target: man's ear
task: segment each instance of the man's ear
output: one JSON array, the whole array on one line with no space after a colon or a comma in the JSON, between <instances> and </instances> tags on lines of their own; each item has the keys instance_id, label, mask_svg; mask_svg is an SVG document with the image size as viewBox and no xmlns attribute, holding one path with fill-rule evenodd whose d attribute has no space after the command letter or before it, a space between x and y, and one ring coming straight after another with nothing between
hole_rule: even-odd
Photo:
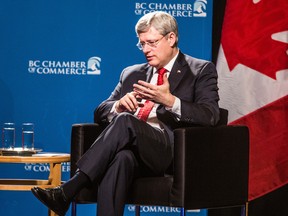
<instances>
[{"instance_id":1,"label":"man's ear","mask_svg":"<svg viewBox=\"0 0 288 216\"><path fill-rule=\"evenodd\" d=\"M174 47L176 43L176 36L174 32L170 32L168 35L168 38L167 38L171 47Z\"/></svg>"}]
</instances>

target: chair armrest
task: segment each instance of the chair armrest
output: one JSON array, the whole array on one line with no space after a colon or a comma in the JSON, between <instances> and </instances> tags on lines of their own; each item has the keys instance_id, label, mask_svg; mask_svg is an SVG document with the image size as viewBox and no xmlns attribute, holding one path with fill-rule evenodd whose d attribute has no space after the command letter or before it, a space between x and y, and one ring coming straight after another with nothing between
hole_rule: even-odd
<instances>
[{"instance_id":1,"label":"chair armrest","mask_svg":"<svg viewBox=\"0 0 288 216\"><path fill-rule=\"evenodd\" d=\"M73 176L77 168L76 163L81 157L90 147L103 130L103 126L102 128L99 124L93 123L83 123L79 124L74 124L72 125L71 138L71 170L70 175Z\"/></svg>"},{"instance_id":2,"label":"chair armrest","mask_svg":"<svg viewBox=\"0 0 288 216\"><path fill-rule=\"evenodd\" d=\"M246 202L248 198L248 178L249 156L249 132L247 126L233 126L208 127L196 127L176 129L174 132L175 136L174 157L174 180L171 192L171 202L176 206L183 206L188 209L217 207L219 206L240 205Z\"/></svg>"}]
</instances>

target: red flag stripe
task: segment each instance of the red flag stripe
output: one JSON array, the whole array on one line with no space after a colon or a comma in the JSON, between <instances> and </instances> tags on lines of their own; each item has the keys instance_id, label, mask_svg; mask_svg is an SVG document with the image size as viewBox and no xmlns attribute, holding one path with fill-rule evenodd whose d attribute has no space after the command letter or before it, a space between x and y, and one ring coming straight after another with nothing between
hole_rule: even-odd
<instances>
[{"instance_id":1,"label":"red flag stripe","mask_svg":"<svg viewBox=\"0 0 288 216\"><path fill-rule=\"evenodd\" d=\"M288 108L288 96L286 96L257 110L230 123L231 124L241 124L249 126L250 136L250 143L253 143L250 148L249 194L249 200L254 199L279 187L287 183L288 183Z\"/></svg>"}]
</instances>

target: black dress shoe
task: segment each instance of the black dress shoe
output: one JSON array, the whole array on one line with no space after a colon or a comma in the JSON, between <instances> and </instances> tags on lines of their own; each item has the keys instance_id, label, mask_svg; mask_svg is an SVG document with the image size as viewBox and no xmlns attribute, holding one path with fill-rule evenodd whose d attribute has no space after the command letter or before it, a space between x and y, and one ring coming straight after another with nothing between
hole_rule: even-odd
<instances>
[{"instance_id":1,"label":"black dress shoe","mask_svg":"<svg viewBox=\"0 0 288 216\"><path fill-rule=\"evenodd\" d=\"M67 200L67 198L66 198L62 188L60 187L53 188L49 189L45 189L45 190L38 187L35 187L31 189L32 193L44 204L51 210L60 216L65 216L66 213L69 208L71 201Z\"/></svg>"}]
</instances>

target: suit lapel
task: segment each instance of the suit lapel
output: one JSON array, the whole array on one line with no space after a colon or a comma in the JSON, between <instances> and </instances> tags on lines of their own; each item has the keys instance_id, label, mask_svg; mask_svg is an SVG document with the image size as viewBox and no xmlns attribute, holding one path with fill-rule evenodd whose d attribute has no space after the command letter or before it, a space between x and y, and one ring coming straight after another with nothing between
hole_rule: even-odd
<instances>
[{"instance_id":1,"label":"suit lapel","mask_svg":"<svg viewBox=\"0 0 288 216\"><path fill-rule=\"evenodd\" d=\"M139 73L134 73L135 77L135 79L136 81L141 80L148 82L151 80L153 68L147 64L148 65L137 72Z\"/></svg>"},{"instance_id":2,"label":"suit lapel","mask_svg":"<svg viewBox=\"0 0 288 216\"><path fill-rule=\"evenodd\" d=\"M146 72L146 82L150 82L152 78L153 74L153 67L149 66Z\"/></svg>"},{"instance_id":3,"label":"suit lapel","mask_svg":"<svg viewBox=\"0 0 288 216\"><path fill-rule=\"evenodd\" d=\"M183 78L186 72L187 63L185 59L185 56L180 52L173 66L168 79L170 84L170 91L173 92L180 83L180 82Z\"/></svg>"}]
</instances>

